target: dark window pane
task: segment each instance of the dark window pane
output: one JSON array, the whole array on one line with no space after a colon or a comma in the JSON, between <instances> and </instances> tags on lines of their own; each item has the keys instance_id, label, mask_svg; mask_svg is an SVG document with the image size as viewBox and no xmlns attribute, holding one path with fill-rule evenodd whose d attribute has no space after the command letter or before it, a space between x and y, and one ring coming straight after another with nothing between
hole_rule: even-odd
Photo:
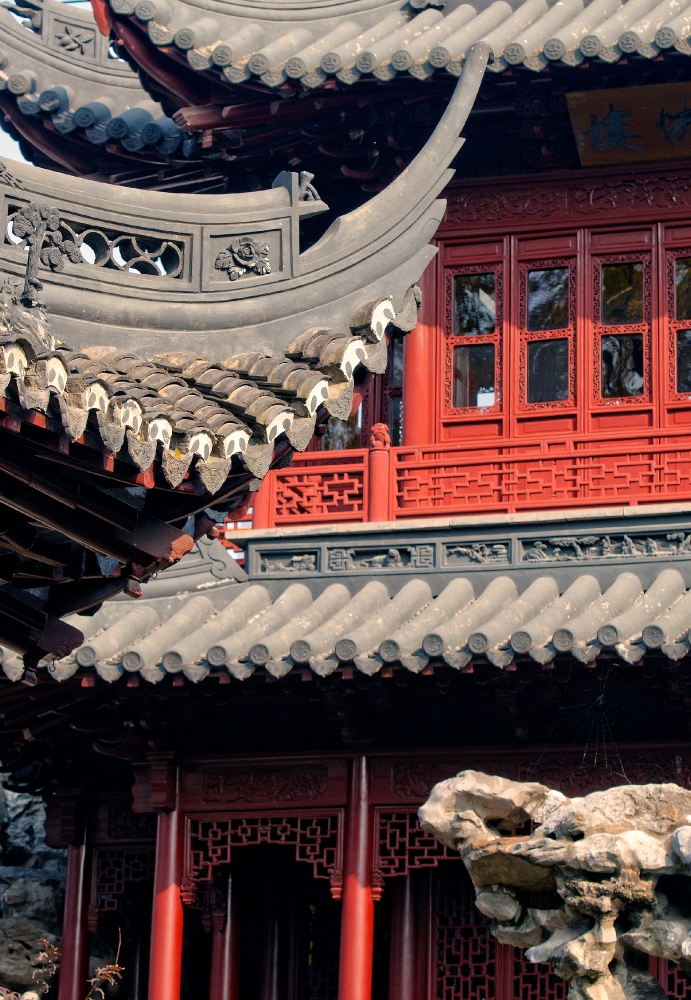
<instances>
[{"instance_id":1,"label":"dark window pane","mask_svg":"<svg viewBox=\"0 0 691 1000\"><path fill-rule=\"evenodd\" d=\"M676 318L684 320L691 319L691 258L682 258L676 260Z\"/></svg>"},{"instance_id":2,"label":"dark window pane","mask_svg":"<svg viewBox=\"0 0 691 1000\"><path fill-rule=\"evenodd\" d=\"M569 344L568 339L561 339L529 342L528 347L528 403L534 403L567 400L569 396L568 384Z\"/></svg>"},{"instance_id":3,"label":"dark window pane","mask_svg":"<svg viewBox=\"0 0 691 1000\"><path fill-rule=\"evenodd\" d=\"M601 309L602 323L607 325L639 323L643 321L643 263L635 262L602 265L602 300Z\"/></svg>"},{"instance_id":4,"label":"dark window pane","mask_svg":"<svg viewBox=\"0 0 691 1000\"><path fill-rule=\"evenodd\" d=\"M392 341L391 348L391 387L401 387L403 383L403 353L404 347L402 338L397 338Z\"/></svg>"},{"instance_id":5,"label":"dark window pane","mask_svg":"<svg viewBox=\"0 0 691 1000\"><path fill-rule=\"evenodd\" d=\"M644 390L643 357L643 337L640 333L629 335L610 335L602 337L602 396L606 398L619 397L632 397L642 395Z\"/></svg>"},{"instance_id":6,"label":"dark window pane","mask_svg":"<svg viewBox=\"0 0 691 1000\"><path fill-rule=\"evenodd\" d=\"M357 449L361 447L361 430L362 406L360 406L355 415L346 420L330 418L327 424L326 433L322 439L322 446L323 450Z\"/></svg>"},{"instance_id":7,"label":"dark window pane","mask_svg":"<svg viewBox=\"0 0 691 1000\"><path fill-rule=\"evenodd\" d=\"M691 392L691 330L677 331L677 391L681 393Z\"/></svg>"},{"instance_id":8,"label":"dark window pane","mask_svg":"<svg viewBox=\"0 0 691 1000\"><path fill-rule=\"evenodd\" d=\"M454 407L482 407L494 405L495 400L494 377L494 344L481 344L469 346L459 346L454 349Z\"/></svg>"},{"instance_id":9,"label":"dark window pane","mask_svg":"<svg viewBox=\"0 0 691 1000\"><path fill-rule=\"evenodd\" d=\"M395 447L402 445L403 414L402 407L402 397L391 397L389 407L389 430L391 441L391 445Z\"/></svg>"},{"instance_id":10,"label":"dark window pane","mask_svg":"<svg viewBox=\"0 0 691 1000\"><path fill-rule=\"evenodd\" d=\"M493 272L481 274L469 275L456 275L455 280L455 335L480 335L495 332L496 304L495 293L496 277Z\"/></svg>"},{"instance_id":11,"label":"dark window pane","mask_svg":"<svg viewBox=\"0 0 691 1000\"><path fill-rule=\"evenodd\" d=\"M559 329L568 326L569 320L568 298L569 294L569 269L564 267L529 271L528 276L528 305L527 326L528 330L542 330Z\"/></svg>"}]
</instances>

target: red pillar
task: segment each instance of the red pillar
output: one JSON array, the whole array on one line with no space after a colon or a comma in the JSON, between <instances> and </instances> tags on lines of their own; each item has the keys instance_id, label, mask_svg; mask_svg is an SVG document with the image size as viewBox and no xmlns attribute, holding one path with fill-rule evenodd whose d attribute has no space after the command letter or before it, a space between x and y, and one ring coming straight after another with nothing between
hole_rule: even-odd
<instances>
[{"instance_id":1,"label":"red pillar","mask_svg":"<svg viewBox=\"0 0 691 1000\"><path fill-rule=\"evenodd\" d=\"M87 925L86 874L86 844L68 846L62 940L58 1000L83 1000L87 990L89 948L89 938Z\"/></svg>"},{"instance_id":2,"label":"red pillar","mask_svg":"<svg viewBox=\"0 0 691 1000\"><path fill-rule=\"evenodd\" d=\"M252 527L256 529L264 529L272 526L272 504L274 489L273 475L271 471L265 477L259 490L252 495L252 506L253 510L252 523Z\"/></svg>"},{"instance_id":3,"label":"red pillar","mask_svg":"<svg viewBox=\"0 0 691 1000\"><path fill-rule=\"evenodd\" d=\"M422 304L418 314L418 324L404 339L403 400L403 446L425 445L435 442L434 421L435 389L434 364L435 335L438 323L437 282L437 256L423 273L419 283L422 293Z\"/></svg>"},{"instance_id":4,"label":"red pillar","mask_svg":"<svg viewBox=\"0 0 691 1000\"><path fill-rule=\"evenodd\" d=\"M418 990L419 975L417 965L419 947L417 931L417 902L411 875L400 878L390 879L389 890L392 894L391 929L389 971L389 1000L422 1000Z\"/></svg>"},{"instance_id":5,"label":"red pillar","mask_svg":"<svg viewBox=\"0 0 691 1000\"><path fill-rule=\"evenodd\" d=\"M227 895L224 927L213 927L211 962L210 989L209 1000L239 1000L239 967L240 945L237 909L234 894L233 876L230 872L228 878Z\"/></svg>"},{"instance_id":6,"label":"red pillar","mask_svg":"<svg viewBox=\"0 0 691 1000\"><path fill-rule=\"evenodd\" d=\"M373 424L370 440L368 491L369 495L368 508L368 520L378 522L387 521L391 519L390 504L390 450L391 444L389 432L387 425L382 423Z\"/></svg>"},{"instance_id":7,"label":"red pillar","mask_svg":"<svg viewBox=\"0 0 691 1000\"><path fill-rule=\"evenodd\" d=\"M149 981L149 1000L179 1000L181 974L183 919L183 911L180 889L182 862L183 817L177 807L172 811L159 813L157 833L153 908L152 915Z\"/></svg>"},{"instance_id":8,"label":"red pillar","mask_svg":"<svg viewBox=\"0 0 691 1000\"><path fill-rule=\"evenodd\" d=\"M374 907L371 890L372 865L371 820L369 804L369 770L367 758L359 754L351 763L346 824L339 981L339 1000L371 1000L374 921Z\"/></svg>"}]
</instances>

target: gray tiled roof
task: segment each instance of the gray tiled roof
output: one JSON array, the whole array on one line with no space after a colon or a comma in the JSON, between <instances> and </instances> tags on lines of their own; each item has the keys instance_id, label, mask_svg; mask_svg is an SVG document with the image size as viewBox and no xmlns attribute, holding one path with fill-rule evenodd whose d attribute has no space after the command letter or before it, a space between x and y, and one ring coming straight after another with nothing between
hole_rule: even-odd
<instances>
[{"instance_id":1,"label":"gray tiled roof","mask_svg":"<svg viewBox=\"0 0 691 1000\"><path fill-rule=\"evenodd\" d=\"M293 582L274 598L263 585L235 586L214 599L195 575L194 591L167 606L146 596L137 604L113 603L90 620L75 616L80 628L87 627L85 642L73 655L50 666L56 679L65 679L81 668L92 668L109 683L128 673L139 673L147 682L158 683L167 673L182 674L195 683L220 668L242 682L260 668L279 678L297 667L325 676L343 667L373 675L395 663L417 674L431 661L442 661L456 669L468 668L474 658L484 658L498 668L509 669L517 654L547 666L557 654L571 653L580 663L591 663L602 651L616 654L625 663L635 663L653 649L676 661L691 650L688 634L691 627L691 596L678 569L662 568L646 591L635 573L624 570L603 593L595 576L581 573L560 595L556 579L546 575L533 580L520 594L512 577L498 573L485 588L476 594L468 577L454 577L435 597L427 581L414 577L395 593L381 579L351 586L335 582L315 596L304 582ZM22 662L6 658L2 667L11 679L20 679Z\"/></svg>"},{"instance_id":2,"label":"gray tiled roof","mask_svg":"<svg viewBox=\"0 0 691 1000\"><path fill-rule=\"evenodd\" d=\"M662 50L672 48L691 55L691 6L688 0L592 0L588 5L581 0L526 0L518 5L499 0L485 4L435 5L424 2L364 8L354 13L343 4L336 8L341 16L305 21L304 13L293 21L264 19L257 5L252 19L223 17L216 10L189 24L189 4L183 0L109 0L115 13L132 14L147 24L149 39L158 45L175 45L185 52L190 66L201 71L217 66L228 81L236 84L254 77L273 88L293 78L312 88L322 86L331 75L350 85L369 73L384 82L403 72L423 81L438 71L459 76L466 53L475 41L486 40L494 52L489 68L496 73L520 64L536 72L557 61L572 66L594 57L615 63L623 54L635 53L651 59Z\"/></svg>"},{"instance_id":3,"label":"gray tiled roof","mask_svg":"<svg viewBox=\"0 0 691 1000\"><path fill-rule=\"evenodd\" d=\"M490 44L493 54L487 70L497 73L518 65L537 73L555 62L574 67L588 59L612 63L633 52L650 60L666 49L691 56L691 0L589 0L524 0L520 5L506 0L440 5L426 3L360 4L355 12L345 4L329 5L328 12L287 10L279 17L264 17L261 6L240 11L229 3L227 13L217 3L207 12L202 4L171 0L109 0L115 14L137 17L155 46L176 47L194 71L210 71L235 85L254 79L273 89L293 79L308 88L320 88L332 77L349 86L364 77L387 82L401 75L424 81L437 74L459 76L471 45L482 39ZM144 92L126 64L107 58L107 47L88 11L71 11L71 33L94 39L100 55L85 66L64 47L63 36L52 29L60 3L45 0L50 27L33 26L40 39L19 27L10 15L0 10L0 46L4 60L0 83L14 97L23 115L49 114L54 129L63 135L73 132L96 146L119 141L130 153L149 148L168 156L183 142L183 132Z\"/></svg>"},{"instance_id":4,"label":"gray tiled roof","mask_svg":"<svg viewBox=\"0 0 691 1000\"><path fill-rule=\"evenodd\" d=\"M348 373L340 383L320 369L320 352L307 363L260 351L215 362L194 353L173 352L145 360L133 352L104 347L89 347L75 352L59 344L56 350L35 353L0 330L0 393L4 413L16 420L5 422L6 429L20 430L22 422L36 423L36 413L45 415L46 427L72 440L114 454L124 451L142 472L159 463L167 483L175 488L184 478L194 459L196 473L213 494L226 479L235 454L260 479L267 472L277 438L286 435L292 447L304 451L312 437L318 408L322 405L337 416L347 416L351 409L354 367L368 363L368 349L359 337L344 338L353 349Z\"/></svg>"}]
</instances>

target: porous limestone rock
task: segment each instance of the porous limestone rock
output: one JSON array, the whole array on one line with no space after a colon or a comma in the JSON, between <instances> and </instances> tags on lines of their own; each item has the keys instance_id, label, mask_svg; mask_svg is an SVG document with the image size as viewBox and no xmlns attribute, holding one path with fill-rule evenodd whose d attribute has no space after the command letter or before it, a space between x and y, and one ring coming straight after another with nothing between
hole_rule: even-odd
<instances>
[{"instance_id":1,"label":"porous limestone rock","mask_svg":"<svg viewBox=\"0 0 691 1000\"><path fill-rule=\"evenodd\" d=\"M569 982L569 1000L664 1000L664 989L643 967L645 954L667 958L691 970L691 791L674 784L627 785L571 799L536 782L520 782L469 770L436 785L419 813L422 827L446 845L460 852L476 889L478 908L492 920L492 932L502 943L525 948L527 961L550 964L556 973ZM553 891L554 909L538 909L530 905L532 891Z\"/></svg>"}]
</instances>

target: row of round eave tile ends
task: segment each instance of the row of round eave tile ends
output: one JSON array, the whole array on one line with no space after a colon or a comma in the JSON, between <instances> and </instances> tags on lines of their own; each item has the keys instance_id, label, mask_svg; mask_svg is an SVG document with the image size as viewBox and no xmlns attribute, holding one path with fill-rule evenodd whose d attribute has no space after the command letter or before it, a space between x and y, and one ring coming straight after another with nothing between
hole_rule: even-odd
<instances>
[{"instance_id":1,"label":"row of round eave tile ends","mask_svg":"<svg viewBox=\"0 0 691 1000\"><path fill-rule=\"evenodd\" d=\"M319 39L307 28L295 27L272 41L267 38L265 25L247 22L228 39L222 39L218 21L209 15L175 28L178 11L187 7L163 0L109 0L115 13L135 16L147 24L149 39L159 46L175 45L186 53L190 65L199 71L218 66L228 81L238 84L254 76L273 88L290 79L299 80L307 87L319 87L332 75L350 85L367 73L388 81L401 71L423 80L442 68L458 77L467 52L476 41L487 41L492 51L489 69L496 72L518 64L537 71L558 60L572 66L594 57L613 63L624 54L636 53L651 58L665 48L691 54L691 1L683 0L593 0L586 6L582 0L559 0L551 6L544 0L525 0L514 12L506 0L496 0L478 14L473 5L464 2L446 16L433 5L418 13L408 5L363 30L356 20L343 21Z\"/></svg>"},{"instance_id":2,"label":"row of round eave tile ends","mask_svg":"<svg viewBox=\"0 0 691 1000\"><path fill-rule=\"evenodd\" d=\"M198 72L217 67L231 84L255 78L274 88L293 78L308 88L320 87L332 76L349 85L369 74L384 82L403 72L423 81L440 69L459 77L467 52L476 41L487 41L493 52L487 69L496 73L520 64L536 72L557 61L572 67L594 57L614 63L623 55L636 53L649 59L670 48L691 56L691 0L592 0L586 7L582 0L558 0L550 8L545 0L526 0L514 12L505 0L495 0L479 14L471 4L463 3L446 16L433 5L413 16L409 8L392 13L363 32L359 23L348 19L320 38L300 26L269 42L263 24L249 22L224 41L217 21L208 15L175 30L168 26L175 13L168 0L110 0L115 13L133 15L146 23L149 38L159 46L175 45L186 52L189 64ZM188 157L196 148L196 137L185 135L171 117L160 114L160 107L148 98L117 113L114 100L104 95L76 108L70 86L56 85L41 89L32 69L2 73L10 58L0 53L0 85L14 95L24 115L49 114L56 132L66 135L78 129L95 146L118 140L129 153L150 148L167 157L179 150Z\"/></svg>"},{"instance_id":3,"label":"row of round eave tile ends","mask_svg":"<svg viewBox=\"0 0 691 1000\"><path fill-rule=\"evenodd\" d=\"M411 579L392 599L383 581L369 581L354 596L343 583L331 583L315 600L305 583L291 583L273 603L266 587L254 583L219 612L207 595L192 595L177 612L163 622L152 602L145 601L103 629L97 620L75 616L66 620L87 632L85 642L72 656L45 665L56 680L66 680L80 668L93 667L103 679L111 683L131 672L154 684L169 674L182 673L196 684L214 669L225 668L238 680L247 680L259 666L278 679L297 666L308 665L319 677L351 664L366 675L374 675L388 664L398 663L417 674L432 660L442 660L455 669L467 668L473 658L483 655L497 668L508 669L517 653L547 667L558 653L570 653L584 664L593 663L601 651L614 651L625 663L637 663L649 650L659 650L674 662L690 651L691 596L678 569L665 568L645 591L636 573L623 571L603 594L594 576L582 574L561 594L553 577L538 577L519 595L513 579L498 574L477 597L468 578L455 577L435 599L425 579ZM3 671L12 680L19 680L24 668L18 657L5 657Z\"/></svg>"},{"instance_id":4,"label":"row of round eave tile ends","mask_svg":"<svg viewBox=\"0 0 691 1000\"><path fill-rule=\"evenodd\" d=\"M167 352L147 361L132 352L110 347L89 347L76 351L59 344L55 350L35 354L27 343L14 341L7 333L0 340L0 392L23 413L38 412L59 423L69 441L78 441L88 431L95 433L109 453L116 454L126 447L129 457L143 473L159 458L165 479L172 488L178 486L196 458L195 473L208 492L215 493L228 476L235 455L255 477L262 478L268 471L277 439L284 434L294 449L305 450L314 432L317 412L322 405L332 417L347 419L353 402L353 373L359 365L381 374L386 365L387 355L383 315L394 316L390 299L369 302L357 311L357 321L368 324L347 336L325 329L308 330L289 345L283 357L263 350L232 356L219 363L192 352Z\"/></svg>"}]
</instances>

